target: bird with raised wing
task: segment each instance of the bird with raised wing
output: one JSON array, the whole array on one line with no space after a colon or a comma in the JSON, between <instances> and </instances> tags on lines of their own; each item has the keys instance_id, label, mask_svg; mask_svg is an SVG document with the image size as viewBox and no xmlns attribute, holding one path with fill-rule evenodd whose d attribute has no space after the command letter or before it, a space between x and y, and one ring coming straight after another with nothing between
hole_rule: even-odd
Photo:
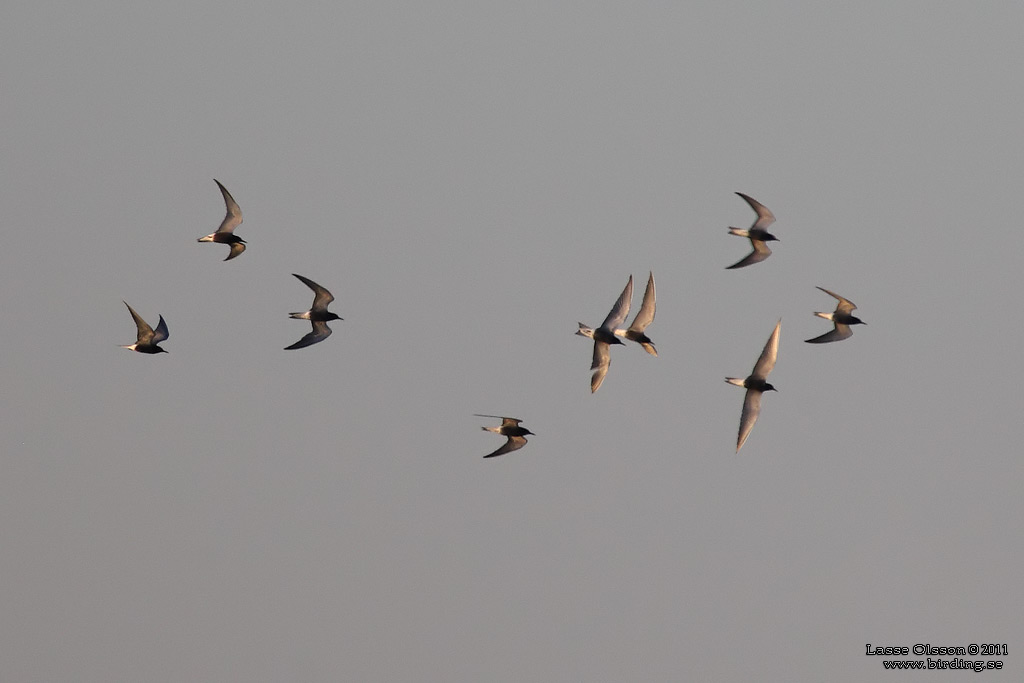
<instances>
[{"instance_id":1,"label":"bird with raised wing","mask_svg":"<svg viewBox=\"0 0 1024 683\"><path fill-rule=\"evenodd\" d=\"M519 426L522 420L516 418L491 415L475 414L475 416L493 418L502 420L502 424L496 427L484 426L482 430L499 434L507 437L507 442L493 452L482 457L487 458L499 456L522 448L527 442L526 435L534 435L534 433L523 427Z\"/></svg>"},{"instance_id":2,"label":"bird with raised wing","mask_svg":"<svg viewBox=\"0 0 1024 683\"><path fill-rule=\"evenodd\" d=\"M289 318L307 320L311 321L312 331L293 344L284 349L291 350L304 348L322 341L331 335L332 331L326 323L332 320L343 320L343 318L328 310L328 306L334 299L333 295L325 288L313 281L303 276L292 273L295 277L308 286L314 293L314 299L310 310L305 312L297 312L289 313Z\"/></svg>"},{"instance_id":3,"label":"bird with raised wing","mask_svg":"<svg viewBox=\"0 0 1024 683\"><path fill-rule=\"evenodd\" d=\"M837 294L819 286L818 289L833 297L839 301L834 312L815 312L814 315L833 322L834 328L830 331L812 339L804 340L808 343L828 343L843 340L853 335L850 325L867 323L850 313L858 307L854 303Z\"/></svg>"},{"instance_id":4,"label":"bird with raised wing","mask_svg":"<svg viewBox=\"0 0 1024 683\"><path fill-rule=\"evenodd\" d=\"M161 314L156 330L143 320L135 310L124 301L135 322L137 329L137 342L130 345L121 345L119 347L147 354L168 353L165 349L159 347L158 343L168 338L169 334L166 323Z\"/></svg>"},{"instance_id":5,"label":"bird with raised wing","mask_svg":"<svg viewBox=\"0 0 1024 683\"><path fill-rule=\"evenodd\" d=\"M226 205L226 216L216 231L197 240L199 242L214 242L230 245L230 253L224 260L231 260L243 252L246 248L244 240L232 233L242 222L242 214L238 205L228 191L218 180L214 179L222 194Z\"/></svg>"},{"instance_id":6,"label":"bird with raised wing","mask_svg":"<svg viewBox=\"0 0 1024 683\"><path fill-rule=\"evenodd\" d=\"M654 356L658 355L653 342L645 333L646 328L653 322L655 315L656 300L654 279L651 271L640 309L630 326L625 330L616 329L615 334L640 344L646 352Z\"/></svg>"},{"instance_id":7,"label":"bird with raised wing","mask_svg":"<svg viewBox=\"0 0 1024 683\"><path fill-rule=\"evenodd\" d=\"M767 228L775 222L775 217L769 209L754 199L740 192L735 193L744 199L757 214L757 218L750 228L744 229L729 227L728 232L733 235L749 238L753 248L752 252L726 269L733 269L740 268L760 262L768 258L772 253L765 242L772 241L779 241L777 237L768 232Z\"/></svg>"},{"instance_id":8,"label":"bird with raised wing","mask_svg":"<svg viewBox=\"0 0 1024 683\"><path fill-rule=\"evenodd\" d=\"M608 371L610 364L610 356L609 349L611 344L623 344L614 332L623 322L628 315L633 288L633 279L631 274L626 286L606 318L599 328L594 329L582 323L578 323L579 328L576 334L590 338L594 340L594 345L592 365L591 392L596 392L601 385Z\"/></svg>"},{"instance_id":9,"label":"bird with raised wing","mask_svg":"<svg viewBox=\"0 0 1024 683\"><path fill-rule=\"evenodd\" d=\"M727 377L725 381L731 384L746 388L746 392L741 417L736 448L737 454L745 442L759 416L762 393L766 391L777 391L774 386L767 382L767 377L774 367L777 358L781 320L780 319L764 347L750 375L744 379Z\"/></svg>"}]
</instances>

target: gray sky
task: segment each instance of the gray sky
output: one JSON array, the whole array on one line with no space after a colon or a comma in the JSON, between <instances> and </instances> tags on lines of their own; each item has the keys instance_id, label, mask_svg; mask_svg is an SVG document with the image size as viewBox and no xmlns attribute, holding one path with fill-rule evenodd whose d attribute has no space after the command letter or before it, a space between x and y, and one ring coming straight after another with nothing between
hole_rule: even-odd
<instances>
[{"instance_id":1,"label":"gray sky","mask_svg":"<svg viewBox=\"0 0 1024 683\"><path fill-rule=\"evenodd\" d=\"M695 3L315 3L13 3L0 10L0 213L2 220L0 362L0 678L6 681L434 681L919 680L889 671L863 645L1010 643L1004 671L985 680L1020 680L1024 609L1021 581L1020 288L1024 9L1019 3L715 3ZM590 342L574 335L577 321L599 324L632 272L638 305L648 269L658 282L657 359L635 346L612 349L612 367L599 393L589 393ZM743 392L721 381L750 371L777 318L783 318L779 358L759 422L738 457L733 452ZM753 219L737 190L763 201L777 215L775 255L755 267L726 271L750 246L725 230ZM336 295L334 336L309 350L281 351L309 329L286 314L308 308L312 295L291 273L319 281ZM835 305L816 284L852 298L868 325L840 344L804 345L829 325L811 314ZM195 243L224 216L216 176L242 205L247 252L226 264L227 247ZM502 443L473 413L516 415L536 434L522 451L489 461L480 457ZM153 324L162 313L171 329L162 357L124 352L135 332L122 298Z\"/></svg>"}]
</instances>

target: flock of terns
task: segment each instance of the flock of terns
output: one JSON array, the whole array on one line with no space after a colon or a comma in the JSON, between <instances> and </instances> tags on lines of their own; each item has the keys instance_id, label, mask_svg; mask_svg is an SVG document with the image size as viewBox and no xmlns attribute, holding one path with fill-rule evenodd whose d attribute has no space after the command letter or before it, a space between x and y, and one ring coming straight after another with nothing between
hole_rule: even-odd
<instances>
[{"instance_id":1,"label":"flock of terns","mask_svg":"<svg viewBox=\"0 0 1024 683\"><path fill-rule=\"evenodd\" d=\"M301 349L323 341L333 333L327 324L328 321L344 319L328 310L328 305L335 300L330 291L308 278L292 273L296 277L314 292L314 299L310 310L303 312L294 312L289 314L290 318L307 320L311 322L312 330L295 343L286 347L285 350ZM227 189L218 180L214 179L222 194L226 207L226 215L216 231L197 240L199 242L212 242L230 245L229 255L223 260L231 260L245 251L247 245L243 239L234 234L234 230L243 222L241 209ZM165 353L167 351L157 345L168 338L168 328L161 314L156 330L146 323L131 306L125 302L136 324L137 330L137 340L135 344L120 346L134 351L147 354Z\"/></svg>"},{"instance_id":2,"label":"flock of terns","mask_svg":"<svg viewBox=\"0 0 1024 683\"><path fill-rule=\"evenodd\" d=\"M656 297L654 276L650 273L640 309L628 328L621 328L628 315L633 292L633 275L599 327L593 328L581 322L577 334L594 340L590 392L596 392L604 381L610 365L610 346L623 344L622 338L635 342L653 357L658 355L653 342L644 332L655 319ZM767 380L777 360L781 318L768 339L749 376L742 378L726 377L726 382L746 389L736 446L737 453L746 441L759 415L762 393L777 390ZM284 350L301 349L323 341L333 333L326 322L343 319L327 309L335 297L325 288L302 275L292 274L314 292L313 303L309 311L290 313L290 318L310 321L313 330ZM766 242L779 240L766 229L776 221L772 211L751 197L736 191L757 214L756 221L747 229L728 227L729 234L748 238L753 246L750 253L726 269L737 269L761 262L772 254ZM226 205L226 216L216 231L196 241L229 244L230 251L225 261L233 259L245 251L247 243L233 232L243 222L241 209L223 184L214 179L222 194ZM839 301L833 312L814 312L815 316L831 321L834 329L805 342L816 344L840 341L853 335L850 326L865 323L851 313L857 308L853 302L822 287L817 288ZM158 344L169 337L167 325L161 314L155 330L125 301L137 328L136 343L120 347L146 354L166 353ZM483 458L496 457L522 448L533 433L520 425L521 420L513 417L475 414L475 416L501 419L501 426L483 426L483 430L507 437L505 444Z\"/></svg>"},{"instance_id":3,"label":"flock of terns","mask_svg":"<svg viewBox=\"0 0 1024 683\"><path fill-rule=\"evenodd\" d=\"M626 339L638 343L652 356L658 355L653 342L644 332L655 318L656 299L654 276L650 273L640 310L628 328L620 329L628 315L633 292L633 279L632 275L606 318L597 329L580 322L577 334L594 340L591 385L592 394L598 390L606 377L610 364L610 347ZM767 379L777 360L781 318L773 330L750 374L745 378L725 378L727 383L746 388L736 446L737 454L746 441L759 416L762 393L777 390ZM753 251L726 269L736 269L759 263L772 255L766 242L779 240L767 230L776 220L769 209L750 196L737 192L757 214L756 221L747 229L728 227L729 234L749 238ZM839 341L852 336L851 325L866 323L851 314L857 307L852 301L824 288L817 287L840 302L833 312L815 312L814 315L833 322L833 330L805 342L816 344ZM533 433L520 426L521 420L510 417L476 415L480 417L494 417L502 420L501 426L481 428L506 436L508 440L500 448L484 457L494 457L522 448L527 442L525 436Z\"/></svg>"}]
</instances>

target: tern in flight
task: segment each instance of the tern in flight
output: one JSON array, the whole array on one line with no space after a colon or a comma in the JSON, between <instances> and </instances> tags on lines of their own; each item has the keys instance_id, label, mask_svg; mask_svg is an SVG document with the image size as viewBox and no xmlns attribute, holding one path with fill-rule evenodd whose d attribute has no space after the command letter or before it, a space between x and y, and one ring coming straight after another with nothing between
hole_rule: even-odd
<instances>
[{"instance_id":1,"label":"tern in flight","mask_svg":"<svg viewBox=\"0 0 1024 683\"><path fill-rule=\"evenodd\" d=\"M609 345L614 344L622 344L615 332L628 315L633 287L633 279L631 274L626 286L606 318L598 329L591 328L583 323L578 323L579 328L576 334L594 339L593 359L591 368L594 372L591 381L591 388L592 394L598 390L607 374L610 363Z\"/></svg>"},{"instance_id":2,"label":"tern in flight","mask_svg":"<svg viewBox=\"0 0 1024 683\"><path fill-rule=\"evenodd\" d=\"M644 332L647 327L655 318L655 285L652 272L651 272L647 285L640 310L628 329L615 329L614 334L618 337L631 340L639 344L650 354L654 356L658 355L653 342ZM581 323L579 334L585 336L592 337L593 329Z\"/></svg>"},{"instance_id":3,"label":"tern in flight","mask_svg":"<svg viewBox=\"0 0 1024 683\"><path fill-rule=\"evenodd\" d=\"M775 217L769 209L752 198L740 192L735 193L744 199L757 214L757 218L748 230L732 227L727 228L730 234L748 238L753 248L752 252L726 269L733 269L740 268L760 262L768 258L772 253L765 242L779 240L766 229L775 222Z\"/></svg>"},{"instance_id":4,"label":"tern in flight","mask_svg":"<svg viewBox=\"0 0 1024 683\"><path fill-rule=\"evenodd\" d=\"M653 342L645 333L645 328L654 321L656 304L655 285L652 271L648 281L640 309L629 328L625 330L616 329L615 334L640 344L646 352L654 356L658 355Z\"/></svg>"},{"instance_id":5,"label":"tern in flight","mask_svg":"<svg viewBox=\"0 0 1024 683\"><path fill-rule=\"evenodd\" d=\"M516 418L490 415L475 414L475 416L493 418L502 420L502 425L494 427L483 426L482 430L496 433L507 437L506 443L493 452L482 457L487 458L499 456L522 448L527 442L525 436L535 434L523 427L519 426L521 420Z\"/></svg>"},{"instance_id":6,"label":"tern in flight","mask_svg":"<svg viewBox=\"0 0 1024 683\"><path fill-rule=\"evenodd\" d=\"M169 334L166 323L161 314L156 330L146 323L131 306L124 302L133 318L137 328L137 340L135 344L127 345L120 345L121 347L141 353L149 354L166 353L166 350L158 346L158 343L168 338Z\"/></svg>"},{"instance_id":7,"label":"tern in flight","mask_svg":"<svg viewBox=\"0 0 1024 683\"><path fill-rule=\"evenodd\" d=\"M196 240L200 242L216 242L230 245L230 253L224 260L231 260L243 252L246 248L244 240L237 236L232 231L242 223L242 214L240 208L226 188L214 178L214 182L218 185L225 201L227 213L221 224L215 232Z\"/></svg>"},{"instance_id":8,"label":"tern in flight","mask_svg":"<svg viewBox=\"0 0 1024 683\"><path fill-rule=\"evenodd\" d=\"M854 303L822 287L816 287L820 290L833 297L839 301L834 312L830 313L824 312L815 312L814 315L833 322L834 326L833 330L814 338L805 340L808 343L825 343L843 340L853 335L850 325L866 323L850 313L858 307Z\"/></svg>"},{"instance_id":9,"label":"tern in flight","mask_svg":"<svg viewBox=\"0 0 1024 683\"><path fill-rule=\"evenodd\" d=\"M776 362L778 352L779 336L781 323L780 319L764 347L750 375L746 379L734 378L725 378L728 383L746 388L746 392L741 416L736 449L737 454L745 442L758 418L762 393L766 391L777 391L774 386L766 381Z\"/></svg>"},{"instance_id":10,"label":"tern in flight","mask_svg":"<svg viewBox=\"0 0 1024 683\"><path fill-rule=\"evenodd\" d=\"M332 331L327 325L327 321L344 319L326 309L334 299L333 295L325 288L305 277L292 273L295 277L308 286L315 293L313 302L310 311L290 313L289 318L310 320L312 325L312 331L293 344L284 349L289 350L304 348L322 341L331 335Z\"/></svg>"}]
</instances>

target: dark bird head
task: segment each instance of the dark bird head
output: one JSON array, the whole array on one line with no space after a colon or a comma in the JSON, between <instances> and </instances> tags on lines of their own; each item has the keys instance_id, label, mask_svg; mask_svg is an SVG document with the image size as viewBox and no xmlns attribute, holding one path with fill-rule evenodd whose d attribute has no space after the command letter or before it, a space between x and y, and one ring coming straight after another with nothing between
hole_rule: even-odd
<instances>
[{"instance_id":1,"label":"dark bird head","mask_svg":"<svg viewBox=\"0 0 1024 683\"><path fill-rule=\"evenodd\" d=\"M765 383L763 388L762 391L778 391L773 385L769 383Z\"/></svg>"},{"instance_id":2,"label":"dark bird head","mask_svg":"<svg viewBox=\"0 0 1024 683\"><path fill-rule=\"evenodd\" d=\"M327 312L324 321L343 320L343 318L332 312Z\"/></svg>"},{"instance_id":3,"label":"dark bird head","mask_svg":"<svg viewBox=\"0 0 1024 683\"><path fill-rule=\"evenodd\" d=\"M852 316L851 315L849 322L846 324L864 324L866 325L867 323L856 317Z\"/></svg>"},{"instance_id":4,"label":"dark bird head","mask_svg":"<svg viewBox=\"0 0 1024 683\"><path fill-rule=\"evenodd\" d=\"M771 241L780 241L777 237L769 233L765 233L763 238L761 239L766 242Z\"/></svg>"},{"instance_id":5,"label":"dark bird head","mask_svg":"<svg viewBox=\"0 0 1024 683\"><path fill-rule=\"evenodd\" d=\"M615 344L624 345L624 342L616 336L614 336L611 341L607 342L610 344Z\"/></svg>"}]
</instances>

